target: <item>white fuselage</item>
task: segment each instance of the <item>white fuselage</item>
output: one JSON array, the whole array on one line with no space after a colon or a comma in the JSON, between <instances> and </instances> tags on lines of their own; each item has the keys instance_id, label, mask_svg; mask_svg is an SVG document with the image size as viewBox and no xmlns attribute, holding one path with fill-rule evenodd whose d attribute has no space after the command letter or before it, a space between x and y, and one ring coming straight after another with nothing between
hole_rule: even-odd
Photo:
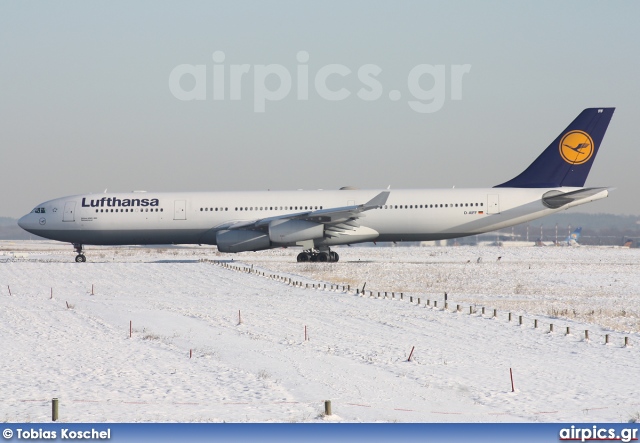
<instances>
[{"instance_id":1,"label":"white fuselage","mask_svg":"<svg viewBox=\"0 0 640 443\"><path fill-rule=\"evenodd\" d=\"M216 233L232 222L261 220L265 218L362 204L379 194L380 190L319 190L313 191L207 192L177 193L156 193L146 192L76 195L47 201L20 219L19 224L26 230L42 237L78 244L102 245L153 244L216 244ZM315 246L349 244L367 241L421 241L461 237L496 230L542 217L577 205L604 198L609 194L606 190L555 209L545 206L540 198L551 189L569 193L582 188L500 188L391 190L385 205L362 214L358 220L359 228L314 240ZM292 245L273 243L273 247Z\"/></svg>"}]
</instances>

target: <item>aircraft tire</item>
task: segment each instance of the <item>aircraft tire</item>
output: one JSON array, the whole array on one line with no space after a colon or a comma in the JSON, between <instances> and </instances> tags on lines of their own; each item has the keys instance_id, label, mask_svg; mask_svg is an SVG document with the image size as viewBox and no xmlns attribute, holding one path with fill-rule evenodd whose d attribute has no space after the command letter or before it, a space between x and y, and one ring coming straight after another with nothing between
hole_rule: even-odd
<instances>
[{"instance_id":1,"label":"aircraft tire","mask_svg":"<svg viewBox=\"0 0 640 443\"><path fill-rule=\"evenodd\" d=\"M328 262L329 260L329 254L325 252L320 252L318 255L318 261L321 262Z\"/></svg>"},{"instance_id":2,"label":"aircraft tire","mask_svg":"<svg viewBox=\"0 0 640 443\"><path fill-rule=\"evenodd\" d=\"M75 261L78 263L82 263L86 262L86 257L82 254L80 254L76 256Z\"/></svg>"},{"instance_id":3,"label":"aircraft tire","mask_svg":"<svg viewBox=\"0 0 640 443\"><path fill-rule=\"evenodd\" d=\"M297 257L297 262L308 262L310 258L308 254L304 252L301 252Z\"/></svg>"}]
</instances>

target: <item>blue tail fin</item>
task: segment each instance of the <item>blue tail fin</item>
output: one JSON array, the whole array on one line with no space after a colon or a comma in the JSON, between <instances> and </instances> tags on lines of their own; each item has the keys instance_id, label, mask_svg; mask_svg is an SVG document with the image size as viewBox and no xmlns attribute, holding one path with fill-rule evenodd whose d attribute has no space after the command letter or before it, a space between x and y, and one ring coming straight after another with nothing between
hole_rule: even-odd
<instances>
[{"instance_id":1,"label":"blue tail fin","mask_svg":"<svg viewBox=\"0 0 640 443\"><path fill-rule=\"evenodd\" d=\"M534 188L559 187L583 187L600 145L613 114L615 108L590 108L584 110L545 150L526 170L516 177L495 187Z\"/></svg>"},{"instance_id":2,"label":"blue tail fin","mask_svg":"<svg viewBox=\"0 0 640 443\"><path fill-rule=\"evenodd\" d=\"M577 242L581 234L582 227L579 227L568 236L565 241L568 244L572 244L572 242Z\"/></svg>"}]
</instances>

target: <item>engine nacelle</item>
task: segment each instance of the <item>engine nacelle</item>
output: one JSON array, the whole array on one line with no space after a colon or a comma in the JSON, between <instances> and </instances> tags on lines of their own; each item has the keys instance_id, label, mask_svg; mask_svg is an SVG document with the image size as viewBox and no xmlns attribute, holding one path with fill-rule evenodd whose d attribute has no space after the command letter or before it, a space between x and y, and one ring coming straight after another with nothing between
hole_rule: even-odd
<instances>
[{"instance_id":1,"label":"engine nacelle","mask_svg":"<svg viewBox=\"0 0 640 443\"><path fill-rule=\"evenodd\" d=\"M320 238L322 238L324 234L324 227L322 224L300 220L274 220L269 225L269 237L273 243L292 243Z\"/></svg>"},{"instance_id":2,"label":"engine nacelle","mask_svg":"<svg viewBox=\"0 0 640 443\"><path fill-rule=\"evenodd\" d=\"M269 238L266 234L260 232L248 230L226 230L220 231L216 234L216 242L219 252L234 252L255 251L269 249L271 245Z\"/></svg>"}]
</instances>

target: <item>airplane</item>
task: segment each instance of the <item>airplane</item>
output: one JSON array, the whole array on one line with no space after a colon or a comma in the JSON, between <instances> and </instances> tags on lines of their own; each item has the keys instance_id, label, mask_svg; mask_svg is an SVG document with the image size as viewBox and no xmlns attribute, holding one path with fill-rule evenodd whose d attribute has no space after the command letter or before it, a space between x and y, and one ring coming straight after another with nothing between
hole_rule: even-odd
<instances>
[{"instance_id":1,"label":"airplane","mask_svg":"<svg viewBox=\"0 0 640 443\"><path fill-rule=\"evenodd\" d=\"M574 246L579 245L577 241L580 237L582 229L582 227L579 227L574 231L565 239L563 243L568 246Z\"/></svg>"},{"instance_id":2,"label":"airplane","mask_svg":"<svg viewBox=\"0 0 640 443\"><path fill-rule=\"evenodd\" d=\"M219 252L232 253L298 246L304 249L297 256L297 262L337 262L340 258L331 246L373 242L427 241L455 238L489 232L523 223L608 196L608 187L583 187L615 108L590 108L584 110L522 173L510 180L490 188L475 188L380 190L364 190L347 187L336 190L291 191L156 193L141 191L128 193L82 194L59 198L42 203L17 221L20 227L38 236L72 244L76 252L75 262L86 262L83 245L133 245L182 244L217 245Z\"/></svg>"},{"instance_id":3,"label":"airplane","mask_svg":"<svg viewBox=\"0 0 640 443\"><path fill-rule=\"evenodd\" d=\"M543 242L539 237L534 244L537 246L581 246L577 242L581 234L582 228L583 227L579 227L571 233L562 241L547 242Z\"/></svg>"}]
</instances>

